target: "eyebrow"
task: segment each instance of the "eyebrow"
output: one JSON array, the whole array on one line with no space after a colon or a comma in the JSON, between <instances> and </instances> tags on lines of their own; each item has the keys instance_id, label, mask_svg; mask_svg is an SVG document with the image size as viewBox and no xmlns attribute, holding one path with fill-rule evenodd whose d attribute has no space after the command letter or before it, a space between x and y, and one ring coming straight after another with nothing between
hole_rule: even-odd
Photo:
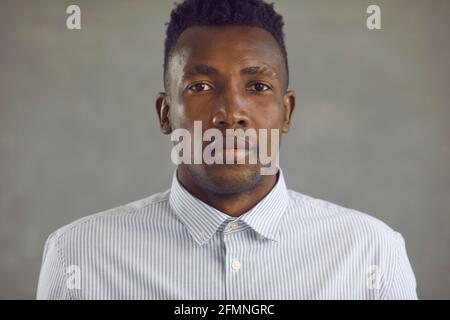
<instances>
[{"instance_id":1,"label":"eyebrow","mask_svg":"<svg viewBox=\"0 0 450 320\"><path fill-rule=\"evenodd\" d=\"M210 76L219 74L219 71L215 68L211 66L204 64L197 64L187 70L184 77L187 77L199 75L203 75ZM271 67L267 66L250 66L244 68L240 70L240 75L254 75L258 74L265 75L273 77L277 77L277 74Z\"/></svg>"},{"instance_id":2,"label":"eyebrow","mask_svg":"<svg viewBox=\"0 0 450 320\"><path fill-rule=\"evenodd\" d=\"M270 67L266 66L251 66L245 68L240 71L241 75L253 75L257 74L270 76L274 77L278 74Z\"/></svg>"}]
</instances>

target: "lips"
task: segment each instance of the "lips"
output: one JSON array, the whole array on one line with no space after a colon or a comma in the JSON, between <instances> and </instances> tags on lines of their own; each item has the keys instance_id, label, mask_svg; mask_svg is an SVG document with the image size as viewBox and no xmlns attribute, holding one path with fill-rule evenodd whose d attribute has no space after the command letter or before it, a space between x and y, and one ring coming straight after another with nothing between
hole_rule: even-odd
<instances>
[{"instance_id":1,"label":"lips","mask_svg":"<svg viewBox=\"0 0 450 320\"><path fill-rule=\"evenodd\" d=\"M219 154L224 157L224 164L227 159L234 159L235 161L238 159L244 159L251 154L256 154L256 144L247 136L240 136L231 135L227 136L224 136L222 141L215 140L209 144L212 149L212 156L216 156ZM227 147L227 140L233 142L230 148Z\"/></svg>"},{"instance_id":2,"label":"lips","mask_svg":"<svg viewBox=\"0 0 450 320\"><path fill-rule=\"evenodd\" d=\"M256 149L252 140L248 137L244 137L231 135L232 136L226 136L224 137L223 146L222 150L247 150L252 151L250 150ZM227 145L226 141L233 141L233 143L232 148L228 148ZM220 149L220 146L218 146L218 149Z\"/></svg>"}]
</instances>

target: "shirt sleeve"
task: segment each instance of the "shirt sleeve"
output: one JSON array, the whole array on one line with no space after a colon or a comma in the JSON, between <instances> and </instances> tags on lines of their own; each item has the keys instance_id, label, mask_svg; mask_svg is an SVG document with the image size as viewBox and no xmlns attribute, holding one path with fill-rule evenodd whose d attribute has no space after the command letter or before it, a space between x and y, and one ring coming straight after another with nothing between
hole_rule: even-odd
<instances>
[{"instance_id":1,"label":"shirt sleeve","mask_svg":"<svg viewBox=\"0 0 450 320\"><path fill-rule=\"evenodd\" d=\"M66 279L63 264L59 254L58 239L55 234L50 235L45 244L42 262L37 291L37 300L62 300L69 299L68 290L66 284Z\"/></svg>"},{"instance_id":2,"label":"shirt sleeve","mask_svg":"<svg viewBox=\"0 0 450 320\"><path fill-rule=\"evenodd\" d=\"M381 298L387 300L418 300L416 289L416 281L414 273L408 258L404 239L400 233L396 232L395 234L396 238L396 242L394 248L392 267L388 269L387 283L384 294L382 294Z\"/></svg>"}]
</instances>

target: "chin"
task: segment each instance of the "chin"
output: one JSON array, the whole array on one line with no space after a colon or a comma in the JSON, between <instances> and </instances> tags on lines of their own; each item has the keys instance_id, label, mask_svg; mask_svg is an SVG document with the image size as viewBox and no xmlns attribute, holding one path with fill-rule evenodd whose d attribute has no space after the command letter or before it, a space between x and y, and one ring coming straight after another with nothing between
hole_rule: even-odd
<instances>
[{"instance_id":1,"label":"chin","mask_svg":"<svg viewBox=\"0 0 450 320\"><path fill-rule=\"evenodd\" d=\"M191 174L194 173L195 177L193 177L202 188L216 194L224 194L222 195L241 193L253 189L260 181L262 177L260 174L260 168L258 165L238 164L229 165L231 164L215 164L211 165L202 165L197 168L191 168Z\"/></svg>"}]
</instances>

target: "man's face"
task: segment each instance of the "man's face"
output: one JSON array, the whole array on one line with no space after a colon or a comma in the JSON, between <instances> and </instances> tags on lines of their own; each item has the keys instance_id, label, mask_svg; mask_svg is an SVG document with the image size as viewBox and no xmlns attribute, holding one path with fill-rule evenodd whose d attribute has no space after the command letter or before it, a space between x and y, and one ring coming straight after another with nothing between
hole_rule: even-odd
<instances>
[{"instance_id":1,"label":"man's face","mask_svg":"<svg viewBox=\"0 0 450 320\"><path fill-rule=\"evenodd\" d=\"M286 91L287 76L281 51L277 43L270 33L260 27L190 27L183 32L178 39L167 67L167 76L168 92L159 96L156 105L163 133L168 134L179 128L187 129L194 138L194 121L201 121L203 132L212 127L223 132L224 142L226 129L267 129L268 144L270 149L270 129L278 129L280 134L287 133L296 98L292 91ZM183 170L198 187L215 194L232 194L250 190L263 181L265 176L261 175L261 163L251 164L244 164L180 164L178 170ZM210 143L204 141L203 148Z\"/></svg>"}]
</instances>

